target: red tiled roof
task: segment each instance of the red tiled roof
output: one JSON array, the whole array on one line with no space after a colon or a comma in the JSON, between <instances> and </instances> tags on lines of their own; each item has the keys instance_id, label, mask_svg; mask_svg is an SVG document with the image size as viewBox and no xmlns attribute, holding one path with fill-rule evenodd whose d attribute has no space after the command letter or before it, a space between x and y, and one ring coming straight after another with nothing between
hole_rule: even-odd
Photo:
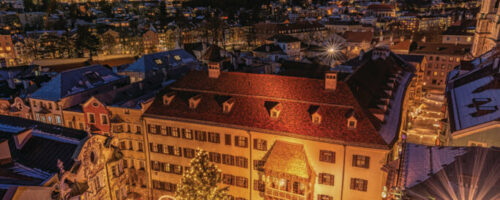
<instances>
[{"instance_id":1,"label":"red tiled roof","mask_svg":"<svg viewBox=\"0 0 500 200\"><path fill-rule=\"evenodd\" d=\"M367 7L369 8L366 9L371 10L392 10L395 8L391 5L383 4L373 4Z\"/></svg>"},{"instance_id":2,"label":"red tiled roof","mask_svg":"<svg viewBox=\"0 0 500 200\"><path fill-rule=\"evenodd\" d=\"M370 43L372 41L373 37L373 32L369 31L365 32L358 32L350 31L346 31L343 35L344 38L349 42L357 43L366 42Z\"/></svg>"},{"instance_id":3,"label":"red tiled roof","mask_svg":"<svg viewBox=\"0 0 500 200\"><path fill-rule=\"evenodd\" d=\"M155 117L167 117L188 119L212 122L287 133L295 134L340 142L385 148L387 145L372 124L346 84L338 81L337 91L324 91L324 80L272 75L251 74L228 72L223 72L217 80L208 78L207 72L193 71L161 93L146 112L146 116ZM216 100L219 95L230 96L234 99L235 103L230 113L224 114L220 105ZM265 101L273 101L281 103L282 107L278 119L271 119L265 105ZM358 122L356 129L348 129L346 114L352 110L356 112ZM319 105L318 112L322 118L320 124L312 124L309 108L315 105ZM202 99L196 110L189 109L188 98L196 94L202 94ZM169 106L163 104L162 95L175 90L176 96Z\"/></svg>"}]
</instances>

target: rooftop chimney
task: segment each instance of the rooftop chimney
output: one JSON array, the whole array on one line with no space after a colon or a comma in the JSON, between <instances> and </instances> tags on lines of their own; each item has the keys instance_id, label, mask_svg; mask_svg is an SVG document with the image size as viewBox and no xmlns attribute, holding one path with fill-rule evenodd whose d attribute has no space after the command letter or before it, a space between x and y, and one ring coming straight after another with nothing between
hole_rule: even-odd
<instances>
[{"instance_id":1,"label":"rooftop chimney","mask_svg":"<svg viewBox=\"0 0 500 200\"><path fill-rule=\"evenodd\" d=\"M208 65L209 78L217 78L219 77L221 72L220 71L220 63L216 62L210 62Z\"/></svg>"},{"instance_id":2,"label":"rooftop chimney","mask_svg":"<svg viewBox=\"0 0 500 200\"><path fill-rule=\"evenodd\" d=\"M336 90L337 84L337 73L332 71L327 71L325 75L325 89L328 90Z\"/></svg>"}]
</instances>

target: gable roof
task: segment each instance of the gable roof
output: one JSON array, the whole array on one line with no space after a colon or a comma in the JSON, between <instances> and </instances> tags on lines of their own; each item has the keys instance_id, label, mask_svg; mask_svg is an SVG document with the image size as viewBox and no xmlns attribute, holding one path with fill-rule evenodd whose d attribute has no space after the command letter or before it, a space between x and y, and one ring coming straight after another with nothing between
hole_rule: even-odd
<instances>
[{"instance_id":1,"label":"gable roof","mask_svg":"<svg viewBox=\"0 0 500 200\"><path fill-rule=\"evenodd\" d=\"M110 69L100 65L93 65L91 66L83 67L75 69L64 71L60 73L51 80L45 84L31 95L31 98L38 99L42 99L46 100L57 101L61 99L90 89L97 88L103 85L119 80L123 79L127 79L128 77L121 76L115 73Z\"/></svg>"}]
</instances>

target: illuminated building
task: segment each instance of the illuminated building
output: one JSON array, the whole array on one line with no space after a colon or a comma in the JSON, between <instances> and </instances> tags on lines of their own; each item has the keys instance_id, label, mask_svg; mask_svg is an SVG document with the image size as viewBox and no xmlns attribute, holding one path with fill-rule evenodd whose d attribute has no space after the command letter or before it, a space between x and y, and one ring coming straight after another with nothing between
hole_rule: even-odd
<instances>
[{"instance_id":1,"label":"illuminated building","mask_svg":"<svg viewBox=\"0 0 500 200\"><path fill-rule=\"evenodd\" d=\"M82 103L92 96L101 92L107 92L124 86L129 83L129 77L121 76L109 69L100 65L93 65L85 67L63 71L53 78L30 96L29 100L33 118L35 120L50 124L60 125L61 126L68 123L74 119L74 118L63 119L63 110L72 110L73 107ZM77 127L77 124L74 124L69 127Z\"/></svg>"},{"instance_id":2,"label":"illuminated building","mask_svg":"<svg viewBox=\"0 0 500 200\"><path fill-rule=\"evenodd\" d=\"M14 65L16 64L16 55L14 49L14 45L12 40L11 35L0 35L0 59L2 59L4 60L0 60L0 67L4 67Z\"/></svg>"},{"instance_id":3,"label":"illuminated building","mask_svg":"<svg viewBox=\"0 0 500 200\"><path fill-rule=\"evenodd\" d=\"M397 138L398 120L387 121L399 116L402 96L411 76L411 67L404 65L394 64L393 59L398 59L387 50L377 49L363 57L367 62L359 65L358 71L345 81L337 80L336 73L327 72L324 79L315 79L268 75L222 72L216 67L209 68L209 72L193 71L160 93L143 116L147 147L147 168L152 189L152 198L157 198L163 195L173 195L182 173L198 147L208 151L211 160L222 170L223 178L222 186L230 186L230 194L236 199L262 199L276 198L299 199L370 199L379 198L387 176L386 172L380 170L388 158L390 147ZM375 109L370 106L379 100L370 91L386 91L394 95L394 100L390 102L392 109L384 118L384 114L375 116ZM368 76L378 77L374 82L366 81ZM381 74L392 75L393 79L386 79ZM401 80L398 87L391 80ZM373 69L377 72L380 76L373 74Z\"/></svg>"},{"instance_id":4,"label":"illuminated building","mask_svg":"<svg viewBox=\"0 0 500 200\"><path fill-rule=\"evenodd\" d=\"M375 16L380 18L389 17L394 17L396 16L396 12L395 8L391 5L385 4L372 4L374 5L369 5L367 8L368 15L370 15Z\"/></svg>"},{"instance_id":5,"label":"illuminated building","mask_svg":"<svg viewBox=\"0 0 500 200\"><path fill-rule=\"evenodd\" d=\"M124 174L124 164L122 160L123 155L118 148L117 140L101 135L88 135L86 132L14 117L0 116L0 141L1 163L2 185L0 190L4 199L32 199L34 194L38 200L61 199L124 199L128 194L128 186L123 184L127 178Z\"/></svg>"},{"instance_id":6,"label":"illuminated building","mask_svg":"<svg viewBox=\"0 0 500 200\"><path fill-rule=\"evenodd\" d=\"M500 13L499 6L500 2L496 0L481 0L481 7L480 11L477 15L477 20L476 29L474 37L474 41L472 51L473 56L477 57L485 53L498 45L500 37L499 32L500 25L496 23L499 16L500 16L499 11Z\"/></svg>"}]
</instances>

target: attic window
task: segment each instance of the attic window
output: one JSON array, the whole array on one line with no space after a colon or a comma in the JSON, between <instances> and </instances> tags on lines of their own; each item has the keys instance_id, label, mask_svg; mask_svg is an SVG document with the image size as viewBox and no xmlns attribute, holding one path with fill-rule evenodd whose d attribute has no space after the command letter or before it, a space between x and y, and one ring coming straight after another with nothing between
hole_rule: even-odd
<instances>
[{"instance_id":1,"label":"attic window","mask_svg":"<svg viewBox=\"0 0 500 200\"><path fill-rule=\"evenodd\" d=\"M177 61L181 61L181 57L178 55L174 55L174 59Z\"/></svg>"},{"instance_id":2,"label":"attic window","mask_svg":"<svg viewBox=\"0 0 500 200\"><path fill-rule=\"evenodd\" d=\"M321 122L321 116L318 112L319 110L319 106L315 105L311 105L308 110L308 114L309 113L313 124L320 124Z\"/></svg>"},{"instance_id":3,"label":"attic window","mask_svg":"<svg viewBox=\"0 0 500 200\"><path fill-rule=\"evenodd\" d=\"M321 122L321 116L319 114L315 113L316 114L312 116L312 123L316 124L320 124Z\"/></svg>"},{"instance_id":4,"label":"attic window","mask_svg":"<svg viewBox=\"0 0 500 200\"><path fill-rule=\"evenodd\" d=\"M277 119L279 117L281 110L282 106L281 103L277 102L270 101L266 101L264 105L267 110L268 111L271 118L273 119Z\"/></svg>"},{"instance_id":5,"label":"attic window","mask_svg":"<svg viewBox=\"0 0 500 200\"><path fill-rule=\"evenodd\" d=\"M277 110L271 110L271 118L276 119L279 117L279 111Z\"/></svg>"},{"instance_id":6,"label":"attic window","mask_svg":"<svg viewBox=\"0 0 500 200\"><path fill-rule=\"evenodd\" d=\"M157 65L159 65L163 64L163 61L160 59L156 59L154 60Z\"/></svg>"},{"instance_id":7,"label":"attic window","mask_svg":"<svg viewBox=\"0 0 500 200\"><path fill-rule=\"evenodd\" d=\"M201 100L201 95L197 95L192 97L189 99L189 108L192 109L196 109L199 104Z\"/></svg>"},{"instance_id":8,"label":"attic window","mask_svg":"<svg viewBox=\"0 0 500 200\"><path fill-rule=\"evenodd\" d=\"M231 98L227 100L223 103L223 113L227 113L231 112L232 108L234 105L234 100L235 99Z\"/></svg>"},{"instance_id":9,"label":"attic window","mask_svg":"<svg viewBox=\"0 0 500 200\"><path fill-rule=\"evenodd\" d=\"M163 97L163 104L166 105L170 105L172 101L175 97L175 92L170 92L166 94Z\"/></svg>"},{"instance_id":10,"label":"attic window","mask_svg":"<svg viewBox=\"0 0 500 200\"><path fill-rule=\"evenodd\" d=\"M357 120L355 119L349 119L348 122L348 128L351 129L355 129L357 125Z\"/></svg>"},{"instance_id":11,"label":"attic window","mask_svg":"<svg viewBox=\"0 0 500 200\"><path fill-rule=\"evenodd\" d=\"M357 121L354 110L351 109L347 114L346 116L347 118L347 127L350 129L355 129L357 126Z\"/></svg>"}]
</instances>

